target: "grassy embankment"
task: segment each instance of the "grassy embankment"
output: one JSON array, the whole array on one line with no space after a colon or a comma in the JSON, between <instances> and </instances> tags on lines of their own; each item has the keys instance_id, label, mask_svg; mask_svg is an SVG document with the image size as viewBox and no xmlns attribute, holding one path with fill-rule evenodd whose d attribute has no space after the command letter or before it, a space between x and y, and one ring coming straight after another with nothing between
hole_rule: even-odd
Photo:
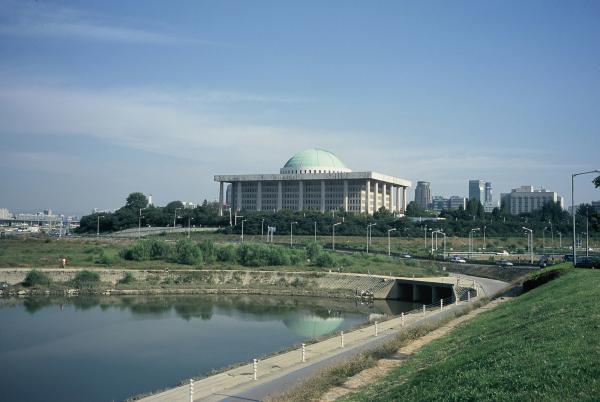
<instances>
[{"instance_id":1,"label":"grassy embankment","mask_svg":"<svg viewBox=\"0 0 600 402\"><path fill-rule=\"evenodd\" d=\"M387 274L422 277L427 276L445 275L436 264L428 261L401 260L379 255L351 254L336 256L335 264L326 267L317 265L307 260L303 247L298 246L296 263L272 266L267 265L251 267L242 265L235 257L230 261L220 261L216 258L204 258L192 264L182 264L167 258L138 261L125 259L120 256L122 250L135 244L135 241L112 241L89 239L65 239L57 240L29 238L0 238L0 268L21 268L59 267L59 260L64 257L68 262L67 267L81 268L158 269L210 269L223 270L246 269L273 269L283 271L308 271L325 272L339 268L344 272ZM202 240L215 238L209 235ZM234 245L234 251L239 246Z\"/></svg>"},{"instance_id":2,"label":"grassy embankment","mask_svg":"<svg viewBox=\"0 0 600 402\"><path fill-rule=\"evenodd\" d=\"M448 335L423 347L415 356L386 375L383 379L360 391L345 398L346 401L434 400L596 400L600 398L600 302L600 272L596 270L570 270L558 278L494 309L457 328Z\"/></svg>"}]
</instances>

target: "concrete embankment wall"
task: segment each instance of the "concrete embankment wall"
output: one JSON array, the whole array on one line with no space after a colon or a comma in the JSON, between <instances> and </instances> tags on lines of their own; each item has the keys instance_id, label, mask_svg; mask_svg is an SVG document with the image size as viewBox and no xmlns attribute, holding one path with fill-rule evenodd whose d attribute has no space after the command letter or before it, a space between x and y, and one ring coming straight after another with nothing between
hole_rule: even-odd
<instances>
[{"instance_id":1,"label":"concrete embankment wall","mask_svg":"<svg viewBox=\"0 0 600 402\"><path fill-rule=\"evenodd\" d=\"M236 289L281 290L289 291L294 289L312 292L316 294L322 294L324 290L337 290L336 296L352 296L368 290L376 299L391 299L430 304L441 298L447 298L454 294L452 284L406 279L394 279L387 277L317 272L291 272L236 270L178 270L172 271L158 270L88 269L99 273L102 282L115 286L127 273L132 274L136 282L147 284L137 291L132 284L131 293L149 291L154 287L159 287L164 283L170 285L172 291L176 290L178 285L188 293L194 289L200 293L203 288L215 290L231 288ZM14 285L24 281L29 269L0 269L0 280ZM73 279L79 269L70 269L40 268L55 282L66 282Z\"/></svg>"}]
</instances>

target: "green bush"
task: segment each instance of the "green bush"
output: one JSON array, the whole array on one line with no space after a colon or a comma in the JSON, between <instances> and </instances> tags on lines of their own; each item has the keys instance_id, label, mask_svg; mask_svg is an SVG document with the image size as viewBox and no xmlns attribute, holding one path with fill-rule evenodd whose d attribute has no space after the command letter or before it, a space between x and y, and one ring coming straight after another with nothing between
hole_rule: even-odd
<instances>
[{"instance_id":1,"label":"green bush","mask_svg":"<svg viewBox=\"0 0 600 402\"><path fill-rule=\"evenodd\" d=\"M96 260L94 261L98 264L104 265L105 266L109 266L113 265L115 259L111 257L104 252L104 250L101 250L100 254Z\"/></svg>"},{"instance_id":2,"label":"green bush","mask_svg":"<svg viewBox=\"0 0 600 402\"><path fill-rule=\"evenodd\" d=\"M251 266L253 267L266 266L268 263L269 254L267 246L260 244L250 244L246 243L241 245L238 249L238 259L240 264L244 266Z\"/></svg>"},{"instance_id":3,"label":"green bush","mask_svg":"<svg viewBox=\"0 0 600 402\"><path fill-rule=\"evenodd\" d=\"M222 246L217 248L216 251L216 257L218 261L235 263L237 259L236 247L229 245L226 246Z\"/></svg>"},{"instance_id":4,"label":"green bush","mask_svg":"<svg viewBox=\"0 0 600 402\"><path fill-rule=\"evenodd\" d=\"M135 281L135 279L132 273L130 272L126 272L122 279L119 280L119 283L122 284L129 284Z\"/></svg>"},{"instance_id":5,"label":"green bush","mask_svg":"<svg viewBox=\"0 0 600 402\"><path fill-rule=\"evenodd\" d=\"M192 265L198 264L202 262L202 254L200 249L195 242L188 239L182 239L177 241L173 255L174 261L181 264Z\"/></svg>"},{"instance_id":6,"label":"green bush","mask_svg":"<svg viewBox=\"0 0 600 402\"><path fill-rule=\"evenodd\" d=\"M72 281L73 285L78 288L90 288L95 286L99 284L100 280L100 274L97 272L85 270L81 270L83 271L78 271Z\"/></svg>"},{"instance_id":7,"label":"green bush","mask_svg":"<svg viewBox=\"0 0 600 402\"><path fill-rule=\"evenodd\" d=\"M295 249L293 250L289 250L290 256L290 264L293 265L300 265L305 261L307 257L305 252L304 251L304 250L299 249Z\"/></svg>"},{"instance_id":8,"label":"green bush","mask_svg":"<svg viewBox=\"0 0 600 402\"><path fill-rule=\"evenodd\" d=\"M144 261L150 259L150 249L148 241L138 241L131 247L126 248L120 251L119 255L124 259L129 260L140 261Z\"/></svg>"},{"instance_id":9,"label":"green bush","mask_svg":"<svg viewBox=\"0 0 600 402\"><path fill-rule=\"evenodd\" d=\"M322 245L314 241L309 243L306 247L306 252L307 256L311 261L312 262L316 261L317 257L323 253L323 249Z\"/></svg>"},{"instance_id":10,"label":"green bush","mask_svg":"<svg viewBox=\"0 0 600 402\"><path fill-rule=\"evenodd\" d=\"M332 253L324 252L318 256L314 264L320 267L330 267L328 268L335 267L337 264L337 259Z\"/></svg>"},{"instance_id":11,"label":"green bush","mask_svg":"<svg viewBox=\"0 0 600 402\"><path fill-rule=\"evenodd\" d=\"M288 251L280 247L268 247L268 265L273 266L277 266L290 265L290 255Z\"/></svg>"},{"instance_id":12,"label":"green bush","mask_svg":"<svg viewBox=\"0 0 600 402\"><path fill-rule=\"evenodd\" d=\"M27 287L36 286L48 286L51 282L50 277L44 272L35 269L28 272L23 282L22 281L23 286Z\"/></svg>"},{"instance_id":13,"label":"green bush","mask_svg":"<svg viewBox=\"0 0 600 402\"><path fill-rule=\"evenodd\" d=\"M167 259L170 255L172 251L172 247L167 243L165 241L156 239L146 241L149 243L147 245L149 253L149 257L154 260L158 260Z\"/></svg>"},{"instance_id":14,"label":"green bush","mask_svg":"<svg viewBox=\"0 0 600 402\"><path fill-rule=\"evenodd\" d=\"M208 239L206 239L201 243L200 244L200 248L202 252L203 257L205 262L214 262L217 258L217 251L214 242Z\"/></svg>"}]
</instances>

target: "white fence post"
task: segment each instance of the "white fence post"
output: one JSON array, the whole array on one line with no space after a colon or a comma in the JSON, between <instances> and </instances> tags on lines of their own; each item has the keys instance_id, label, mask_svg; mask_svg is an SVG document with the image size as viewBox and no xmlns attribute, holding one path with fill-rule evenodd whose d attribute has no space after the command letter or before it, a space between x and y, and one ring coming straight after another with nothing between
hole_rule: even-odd
<instances>
[{"instance_id":1,"label":"white fence post","mask_svg":"<svg viewBox=\"0 0 600 402\"><path fill-rule=\"evenodd\" d=\"M302 343L302 362L305 362L306 360L306 354L305 347L305 343Z\"/></svg>"},{"instance_id":2,"label":"white fence post","mask_svg":"<svg viewBox=\"0 0 600 402\"><path fill-rule=\"evenodd\" d=\"M193 402L193 396L194 392L193 379L190 379L190 402Z\"/></svg>"},{"instance_id":3,"label":"white fence post","mask_svg":"<svg viewBox=\"0 0 600 402\"><path fill-rule=\"evenodd\" d=\"M458 305L459 303L459 297L456 297L455 295L455 305Z\"/></svg>"},{"instance_id":4,"label":"white fence post","mask_svg":"<svg viewBox=\"0 0 600 402\"><path fill-rule=\"evenodd\" d=\"M341 348L345 347L344 346L344 333L342 330L340 333L341 339L340 337L341 341Z\"/></svg>"},{"instance_id":5,"label":"white fence post","mask_svg":"<svg viewBox=\"0 0 600 402\"><path fill-rule=\"evenodd\" d=\"M403 328L405 324L404 313L403 311L401 314L401 325Z\"/></svg>"},{"instance_id":6,"label":"white fence post","mask_svg":"<svg viewBox=\"0 0 600 402\"><path fill-rule=\"evenodd\" d=\"M470 289L467 293L467 297L469 303L470 302L471 294Z\"/></svg>"},{"instance_id":7,"label":"white fence post","mask_svg":"<svg viewBox=\"0 0 600 402\"><path fill-rule=\"evenodd\" d=\"M257 380L257 359L253 359L253 379L256 380Z\"/></svg>"},{"instance_id":8,"label":"white fence post","mask_svg":"<svg viewBox=\"0 0 600 402\"><path fill-rule=\"evenodd\" d=\"M440 311L443 311L443 299L440 299Z\"/></svg>"},{"instance_id":9,"label":"white fence post","mask_svg":"<svg viewBox=\"0 0 600 402\"><path fill-rule=\"evenodd\" d=\"M422 308L423 316L427 315L426 314L426 307L424 304Z\"/></svg>"},{"instance_id":10,"label":"white fence post","mask_svg":"<svg viewBox=\"0 0 600 402\"><path fill-rule=\"evenodd\" d=\"M378 323L379 322L375 321L375 336L378 336Z\"/></svg>"}]
</instances>

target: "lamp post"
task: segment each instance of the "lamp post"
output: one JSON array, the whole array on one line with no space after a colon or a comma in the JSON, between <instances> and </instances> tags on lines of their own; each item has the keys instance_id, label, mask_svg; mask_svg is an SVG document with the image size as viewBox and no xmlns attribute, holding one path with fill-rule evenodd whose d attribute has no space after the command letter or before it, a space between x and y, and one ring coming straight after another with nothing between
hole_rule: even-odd
<instances>
[{"instance_id":1,"label":"lamp post","mask_svg":"<svg viewBox=\"0 0 600 402\"><path fill-rule=\"evenodd\" d=\"M299 223L296 221L294 221L290 223L290 246L293 247L293 225Z\"/></svg>"},{"instance_id":2,"label":"lamp post","mask_svg":"<svg viewBox=\"0 0 600 402\"><path fill-rule=\"evenodd\" d=\"M533 230L525 227L522 227L522 229L528 231L528 240L530 251L531 264L533 264Z\"/></svg>"},{"instance_id":3,"label":"lamp post","mask_svg":"<svg viewBox=\"0 0 600 402\"><path fill-rule=\"evenodd\" d=\"M377 223L369 223L367 227L367 246L366 251L368 254L369 250L369 246L371 234L371 227L377 225Z\"/></svg>"},{"instance_id":4,"label":"lamp post","mask_svg":"<svg viewBox=\"0 0 600 402\"><path fill-rule=\"evenodd\" d=\"M572 223L573 245L573 265L575 266L577 261L576 258L576 233L575 229L576 223L576 211L574 201L574 180L576 176L589 174L594 173L600 173L598 169L590 171L577 173L572 173L572 195L571 199L572 203L571 202L572 208Z\"/></svg>"},{"instance_id":5,"label":"lamp post","mask_svg":"<svg viewBox=\"0 0 600 402\"><path fill-rule=\"evenodd\" d=\"M396 228L391 228L393 229L388 229L387 234L388 232L388 256L391 256L391 239L390 234L392 231L396 231Z\"/></svg>"},{"instance_id":6,"label":"lamp post","mask_svg":"<svg viewBox=\"0 0 600 402\"><path fill-rule=\"evenodd\" d=\"M314 241L316 244L317 240L317 223L318 222L314 221Z\"/></svg>"},{"instance_id":7,"label":"lamp post","mask_svg":"<svg viewBox=\"0 0 600 402\"><path fill-rule=\"evenodd\" d=\"M446 235L443 231L439 230L438 230L434 232L436 234L436 238L437 238L437 234L439 234L443 235L443 259L445 259L446 251ZM436 246L436 250L437 252L437 248Z\"/></svg>"},{"instance_id":8,"label":"lamp post","mask_svg":"<svg viewBox=\"0 0 600 402\"><path fill-rule=\"evenodd\" d=\"M555 246L554 240L553 225L551 220L549 218L548 224L549 222L551 233L551 248L554 248Z\"/></svg>"},{"instance_id":9,"label":"lamp post","mask_svg":"<svg viewBox=\"0 0 600 402\"><path fill-rule=\"evenodd\" d=\"M486 248L486 227L484 224L483 231L483 250L487 249Z\"/></svg>"},{"instance_id":10,"label":"lamp post","mask_svg":"<svg viewBox=\"0 0 600 402\"><path fill-rule=\"evenodd\" d=\"M427 225L425 225L424 228L424 239L425 253L427 250Z\"/></svg>"},{"instance_id":11,"label":"lamp post","mask_svg":"<svg viewBox=\"0 0 600 402\"><path fill-rule=\"evenodd\" d=\"M191 236L191 221L195 219L190 217L192 216L188 215L188 238L192 237Z\"/></svg>"},{"instance_id":12,"label":"lamp post","mask_svg":"<svg viewBox=\"0 0 600 402\"><path fill-rule=\"evenodd\" d=\"M174 223L173 228L177 227L176 226L177 211L183 209L181 208L177 208L175 209L174 218Z\"/></svg>"},{"instance_id":13,"label":"lamp post","mask_svg":"<svg viewBox=\"0 0 600 402\"><path fill-rule=\"evenodd\" d=\"M264 235L264 219L265 218L261 219L261 239Z\"/></svg>"},{"instance_id":14,"label":"lamp post","mask_svg":"<svg viewBox=\"0 0 600 402\"><path fill-rule=\"evenodd\" d=\"M562 233L560 232L558 232L559 238L559 249L562 249Z\"/></svg>"},{"instance_id":15,"label":"lamp post","mask_svg":"<svg viewBox=\"0 0 600 402\"><path fill-rule=\"evenodd\" d=\"M245 242L244 241L244 222L248 221L245 218L243 221L242 219L241 226L241 243Z\"/></svg>"},{"instance_id":16,"label":"lamp post","mask_svg":"<svg viewBox=\"0 0 600 402\"><path fill-rule=\"evenodd\" d=\"M473 241L474 236L474 232L480 231L480 228L474 228L470 230L469 237L469 257L470 259L474 248L474 239Z\"/></svg>"},{"instance_id":17,"label":"lamp post","mask_svg":"<svg viewBox=\"0 0 600 402\"><path fill-rule=\"evenodd\" d=\"M100 233L99 228L99 224L100 218L104 218L104 216L98 215L97 216L97 237L99 237Z\"/></svg>"},{"instance_id":18,"label":"lamp post","mask_svg":"<svg viewBox=\"0 0 600 402\"><path fill-rule=\"evenodd\" d=\"M141 236L141 223L142 211L147 208L140 208L139 211L138 228L138 240Z\"/></svg>"},{"instance_id":19,"label":"lamp post","mask_svg":"<svg viewBox=\"0 0 600 402\"><path fill-rule=\"evenodd\" d=\"M343 222L339 222L332 225L332 248L335 252L335 228L336 226L341 224Z\"/></svg>"},{"instance_id":20,"label":"lamp post","mask_svg":"<svg viewBox=\"0 0 600 402\"><path fill-rule=\"evenodd\" d=\"M543 249L544 251L546 247L545 244L545 231L549 228L545 227L543 229Z\"/></svg>"}]
</instances>

